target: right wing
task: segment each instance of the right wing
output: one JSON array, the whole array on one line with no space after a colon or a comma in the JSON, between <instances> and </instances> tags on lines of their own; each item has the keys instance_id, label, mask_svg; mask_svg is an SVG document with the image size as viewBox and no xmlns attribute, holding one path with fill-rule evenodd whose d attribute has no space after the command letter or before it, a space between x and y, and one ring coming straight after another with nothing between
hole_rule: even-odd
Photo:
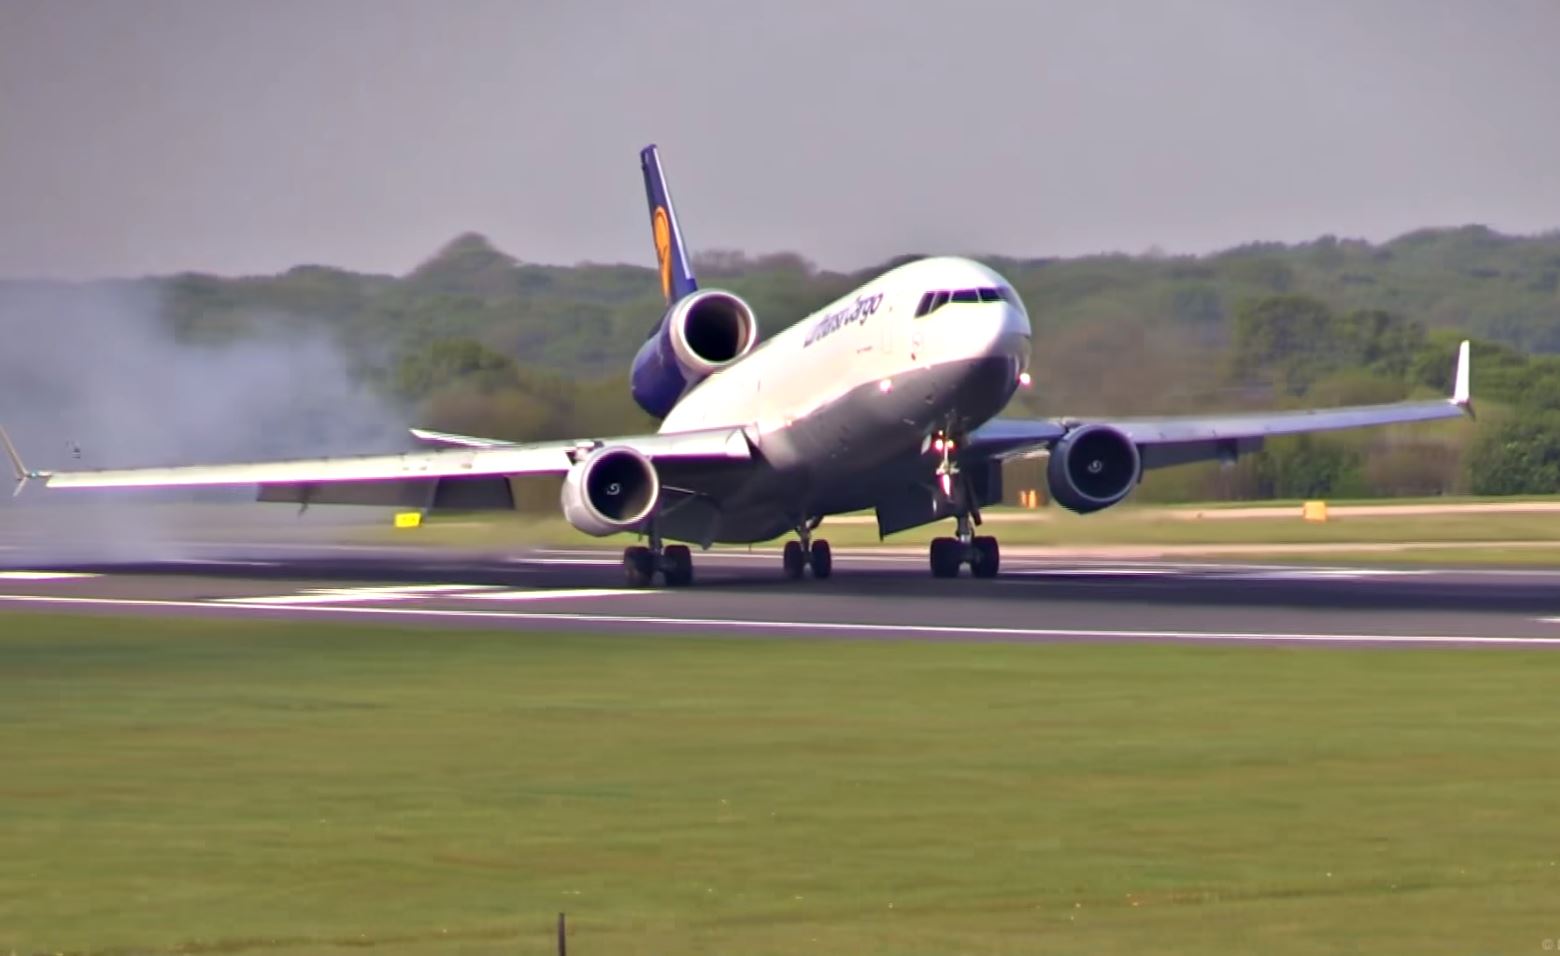
<instances>
[{"instance_id":1,"label":"right wing","mask_svg":"<svg viewBox=\"0 0 1560 956\"><path fill-rule=\"evenodd\" d=\"M577 460L602 446L626 447L641 452L659 465L677 466L698 463L744 463L752 458L751 446L740 428L721 429L576 441L557 441L521 444L495 443L397 454L225 464L61 472L27 470L6 439L7 451L20 481L39 478L50 488L144 488L258 484L262 501L290 501L303 503L408 504L423 499L450 506L494 507L509 499L508 477L567 473Z\"/></svg>"}]
</instances>

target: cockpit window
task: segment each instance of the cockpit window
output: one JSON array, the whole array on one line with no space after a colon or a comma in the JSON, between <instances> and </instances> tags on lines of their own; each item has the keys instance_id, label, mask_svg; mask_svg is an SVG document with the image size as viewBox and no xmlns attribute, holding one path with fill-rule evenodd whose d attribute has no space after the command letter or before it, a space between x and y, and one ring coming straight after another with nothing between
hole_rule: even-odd
<instances>
[{"instance_id":1,"label":"cockpit window","mask_svg":"<svg viewBox=\"0 0 1560 956\"><path fill-rule=\"evenodd\" d=\"M953 290L942 290L924 293L920 300L915 313L917 318L930 314L950 302L965 304L1007 302L1018 307L1017 295L1010 287L1000 286Z\"/></svg>"}]
</instances>

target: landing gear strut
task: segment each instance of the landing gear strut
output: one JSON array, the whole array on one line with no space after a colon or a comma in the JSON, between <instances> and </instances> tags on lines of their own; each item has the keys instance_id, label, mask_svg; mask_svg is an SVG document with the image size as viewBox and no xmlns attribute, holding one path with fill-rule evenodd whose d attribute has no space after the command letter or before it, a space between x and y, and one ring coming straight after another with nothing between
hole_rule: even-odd
<instances>
[{"instance_id":1,"label":"landing gear strut","mask_svg":"<svg viewBox=\"0 0 1560 956\"><path fill-rule=\"evenodd\" d=\"M811 533L822 522L820 517L797 525L798 540L787 541L782 552L784 575L793 580L802 578L807 567L811 567L815 579L827 579L832 574L832 552L828 541L820 539L816 540L811 539Z\"/></svg>"},{"instance_id":2,"label":"landing gear strut","mask_svg":"<svg viewBox=\"0 0 1560 956\"><path fill-rule=\"evenodd\" d=\"M940 491L955 507L956 537L938 537L931 542L929 551L930 569L935 578L957 578L962 565L969 564L972 576L978 578L993 578L997 576L1000 564L1000 548L995 537L974 535L974 527L981 523L981 518L968 482L961 476L954 453L957 445L955 440L940 432L933 437L932 448L941 454L941 460L935 473Z\"/></svg>"},{"instance_id":3,"label":"landing gear strut","mask_svg":"<svg viewBox=\"0 0 1560 956\"><path fill-rule=\"evenodd\" d=\"M693 571L691 551L685 544L664 545L658 531L652 522L648 528L649 546L631 546L625 549L623 560L626 583L631 587L645 587L651 585L657 572L661 574L666 585L670 587L683 587L692 583Z\"/></svg>"}]
</instances>

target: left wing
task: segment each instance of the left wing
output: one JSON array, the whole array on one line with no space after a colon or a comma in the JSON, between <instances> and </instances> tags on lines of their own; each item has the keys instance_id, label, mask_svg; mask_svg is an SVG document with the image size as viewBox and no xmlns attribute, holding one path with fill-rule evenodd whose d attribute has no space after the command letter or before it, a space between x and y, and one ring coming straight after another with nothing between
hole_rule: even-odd
<instances>
[{"instance_id":1,"label":"left wing","mask_svg":"<svg viewBox=\"0 0 1560 956\"><path fill-rule=\"evenodd\" d=\"M1453 392L1447 399L1326 409L1093 421L996 419L973 431L963 448L966 455L990 458L1016 457L1050 448L1074 428L1090 423L1116 429L1138 446L1145 469L1235 456L1260 449L1265 438L1302 433L1456 418L1472 414L1469 380L1469 342L1459 345Z\"/></svg>"}]
</instances>

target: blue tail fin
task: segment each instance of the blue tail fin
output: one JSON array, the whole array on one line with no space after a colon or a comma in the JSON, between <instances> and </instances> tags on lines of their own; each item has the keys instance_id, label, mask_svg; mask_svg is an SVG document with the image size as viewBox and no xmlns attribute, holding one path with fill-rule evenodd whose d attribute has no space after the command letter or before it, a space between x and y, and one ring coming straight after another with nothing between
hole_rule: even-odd
<instances>
[{"instance_id":1,"label":"blue tail fin","mask_svg":"<svg viewBox=\"0 0 1560 956\"><path fill-rule=\"evenodd\" d=\"M656 146L652 144L644 148L640 155L650 213L662 291L668 306L697 290L697 283L684 245Z\"/></svg>"}]
</instances>

